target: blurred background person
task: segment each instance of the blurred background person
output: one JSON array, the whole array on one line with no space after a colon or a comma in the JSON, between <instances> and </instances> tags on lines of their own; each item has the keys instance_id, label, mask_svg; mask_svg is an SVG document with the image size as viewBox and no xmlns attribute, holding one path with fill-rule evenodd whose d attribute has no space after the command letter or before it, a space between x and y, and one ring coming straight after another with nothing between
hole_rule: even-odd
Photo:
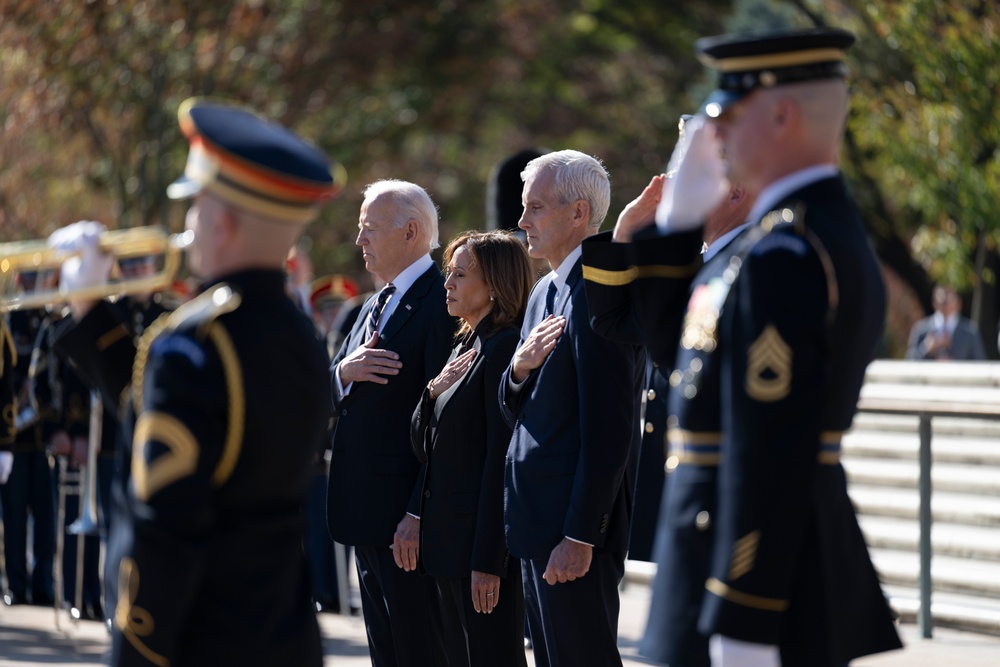
<instances>
[{"instance_id":1,"label":"blurred background person","mask_svg":"<svg viewBox=\"0 0 1000 667\"><path fill-rule=\"evenodd\" d=\"M963 302L961 296L952 288L938 284L933 291L934 313L915 323L910 332L907 354L907 359L928 360L986 360L985 348L978 328L974 322L961 314Z\"/></svg>"},{"instance_id":2,"label":"blurred background person","mask_svg":"<svg viewBox=\"0 0 1000 667\"><path fill-rule=\"evenodd\" d=\"M524 244L508 231L463 232L450 243L444 253L448 313L462 320L447 364L427 386L412 417L411 437L415 455L426 466L420 508L420 569L434 577L441 606L442 620L450 667L514 667L526 665L523 642L524 612L520 564L508 554L504 533L503 500L504 463L512 429L502 420L497 396L501 375L508 365L515 349L534 276Z\"/></svg>"},{"instance_id":3,"label":"blurred background person","mask_svg":"<svg viewBox=\"0 0 1000 667\"><path fill-rule=\"evenodd\" d=\"M338 352L344 337L336 326L345 319L340 316L346 304L359 295L358 283L349 276L342 274L324 275L311 283L309 298L311 316L322 339L326 342L331 358ZM348 331L356 318L356 313L348 326Z\"/></svg>"}]
</instances>

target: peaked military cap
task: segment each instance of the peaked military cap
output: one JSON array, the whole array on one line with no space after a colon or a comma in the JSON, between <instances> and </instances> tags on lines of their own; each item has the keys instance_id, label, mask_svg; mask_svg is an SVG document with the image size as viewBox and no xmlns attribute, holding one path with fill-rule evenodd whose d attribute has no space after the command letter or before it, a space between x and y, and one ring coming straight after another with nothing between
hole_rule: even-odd
<instances>
[{"instance_id":1,"label":"peaked military cap","mask_svg":"<svg viewBox=\"0 0 1000 667\"><path fill-rule=\"evenodd\" d=\"M290 130L236 106L203 98L191 98L182 103L178 111L179 124L190 145L184 175L168 187L167 196L173 199L190 198L205 189L237 207L284 223L308 223L317 215L319 206L342 190L347 174L339 164L332 165L323 153Z\"/></svg>"},{"instance_id":2,"label":"peaked military cap","mask_svg":"<svg viewBox=\"0 0 1000 667\"><path fill-rule=\"evenodd\" d=\"M315 306L320 302L328 300L333 301L344 301L358 295L358 285L351 277L340 274L334 274L315 279L311 285L310 304Z\"/></svg>"},{"instance_id":3,"label":"peaked military cap","mask_svg":"<svg viewBox=\"0 0 1000 667\"><path fill-rule=\"evenodd\" d=\"M758 88L823 79L845 78L847 71L844 61L845 52L855 41L854 35L844 30L832 28L718 36L699 39L694 45L700 61L719 72L717 87L709 96L702 107L703 114L716 118L730 105Z\"/></svg>"}]
</instances>

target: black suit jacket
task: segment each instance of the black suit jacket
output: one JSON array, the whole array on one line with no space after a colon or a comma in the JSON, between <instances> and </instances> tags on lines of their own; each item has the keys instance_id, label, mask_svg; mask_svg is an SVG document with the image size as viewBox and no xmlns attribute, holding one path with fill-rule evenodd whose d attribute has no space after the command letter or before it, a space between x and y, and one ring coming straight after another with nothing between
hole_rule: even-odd
<instances>
[{"instance_id":1,"label":"black suit jacket","mask_svg":"<svg viewBox=\"0 0 1000 667\"><path fill-rule=\"evenodd\" d=\"M504 463L512 429L501 418L497 396L501 376L508 365L518 342L518 329L508 326L484 340L477 336L471 346L477 353L472 365L462 379L433 401L426 390L413 414L411 436L414 452L425 468L421 509L421 561L425 572L440 577L468 577L473 570L505 577L509 560L503 528L503 493ZM462 350L461 344L452 351L452 359Z\"/></svg>"},{"instance_id":2,"label":"black suit jacket","mask_svg":"<svg viewBox=\"0 0 1000 667\"><path fill-rule=\"evenodd\" d=\"M564 536L594 545L597 550L626 553L635 466L639 445L639 406L644 377L645 355L641 348L601 338L591 329L580 261L576 262L552 311L568 319L563 333L546 360L519 387L511 382L511 368L506 369L500 389L502 411L513 432L507 459L505 482L505 519L508 547L519 558L546 559ZM524 340L534 326L544 319L545 295L553 277L551 273L536 284L529 301L520 339Z\"/></svg>"},{"instance_id":3,"label":"black suit jacket","mask_svg":"<svg viewBox=\"0 0 1000 667\"><path fill-rule=\"evenodd\" d=\"M368 382L355 383L348 394L335 403L336 424L333 439L328 498L328 522L331 534L336 541L346 544L365 546L387 546L391 544L396 527L406 512L419 513L420 464L414 456L410 444L410 418L425 386L442 368L448 356L457 325L446 309L444 280L437 268L432 266L406 291L384 327L377 346L397 352L403 368L384 385ZM333 362L331 373L348 354L364 343L366 322L374 302L374 294L364 305L350 333Z\"/></svg>"}]
</instances>

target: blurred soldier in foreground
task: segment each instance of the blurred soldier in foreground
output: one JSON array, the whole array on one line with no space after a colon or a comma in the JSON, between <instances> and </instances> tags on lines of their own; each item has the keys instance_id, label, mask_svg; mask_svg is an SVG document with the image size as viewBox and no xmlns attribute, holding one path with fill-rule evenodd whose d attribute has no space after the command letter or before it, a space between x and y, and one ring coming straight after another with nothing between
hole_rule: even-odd
<instances>
[{"instance_id":1,"label":"blurred soldier in foreground","mask_svg":"<svg viewBox=\"0 0 1000 667\"><path fill-rule=\"evenodd\" d=\"M126 327L104 305L71 300L76 323L59 342L99 386L112 410L131 381L125 405L131 436L115 491L116 518L110 556L120 563L112 651L114 665L322 664L322 651L302 548L303 524L301 509L312 475L312 461L326 434L330 414L325 352L309 321L287 297L282 270L287 252L334 188L328 162L320 152L288 130L242 110L207 101L189 100L179 108L180 126L192 144L185 175L167 190L172 198L196 197L186 219L194 238L188 254L190 270L205 279L201 295L147 329L136 349ZM62 266L67 288L104 281L113 258L101 255L97 245L101 227L95 223L78 223L55 233L51 244L83 253Z\"/></svg>"},{"instance_id":2,"label":"blurred soldier in foreground","mask_svg":"<svg viewBox=\"0 0 1000 667\"><path fill-rule=\"evenodd\" d=\"M666 512L661 518L657 602L666 607L661 622L662 641L652 646L655 657L674 666L721 666L841 667L856 657L901 646L846 491L846 481L839 460L841 435L851 424L865 369L873 356L883 325L885 298L878 266L836 164L846 113L843 55L854 36L836 29L804 32L704 39L697 44L702 57L720 72L719 85L689 129L691 143L675 155L676 175L668 180L655 216L663 238L652 249L639 240L627 258L585 247L592 292L606 292L593 326L607 335L620 336L637 325L651 332L650 349L656 359L676 349L667 407L678 423L668 432L673 473L668 480ZM754 224L731 244L731 251L701 264L702 221L727 190L725 177L746 187L756 200L747 219Z\"/></svg>"}]
</instances>

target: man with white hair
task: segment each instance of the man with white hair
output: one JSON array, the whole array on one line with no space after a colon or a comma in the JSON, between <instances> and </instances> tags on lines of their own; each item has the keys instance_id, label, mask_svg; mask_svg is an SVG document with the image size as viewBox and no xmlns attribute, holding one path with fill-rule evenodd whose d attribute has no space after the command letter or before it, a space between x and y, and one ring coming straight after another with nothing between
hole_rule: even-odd
<instances>
[{"instance_id":1,"label":"man with white hair","mask_svg":"<svg viewBox=\"0 0 1000 667\"><path fill-rule=\"evenodd\" d=\"M603 339L591 329L581 266L581 242L597 232L609 208L610 184L606 171L595 158L567 149L531 160L522 174L524 211L518 225L525 232L530 256L547 260L553 270L536 284L528 303L519 346L500 384L501 412L514 430L508 453L505 486L505 525L510 552L522 559L526 612L537 666L622 665L616 642L620 603L617 588L624 572L639 431L639 400L644 374L645 354L640 348Z\"/></svg>"},{"instance_id":2,"label":"man with white hair","mask_svg":"<svg viewBox=\"0 0 1000 667\"><path fill-rule=\"evenodd\" d=\"M361 248L367 269L384 287L366 302L331 366L336 422L331 459L328 498L328 524L334 541L354 546L371 658L376 667L445 665L432 579L418 575L420 466L410 447L410 416L428 382L437 375L450 353L457 322L447 312L444 279L428 253L439 245L437 210L422 187L396 179L369 184L361 207L356 244Z\"/></svg>"}]
</instances>

